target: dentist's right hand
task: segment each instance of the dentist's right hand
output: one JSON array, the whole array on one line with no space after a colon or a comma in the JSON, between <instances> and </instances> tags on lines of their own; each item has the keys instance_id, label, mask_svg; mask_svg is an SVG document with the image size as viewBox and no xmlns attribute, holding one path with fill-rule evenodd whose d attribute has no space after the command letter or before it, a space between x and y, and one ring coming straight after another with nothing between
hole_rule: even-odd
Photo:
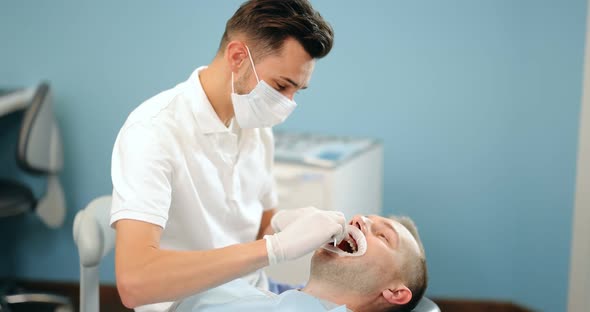
<instances>
[{"instance_id":1,"label":"dentist's right hand","mask_svg":"<svg viewBox=\"0 0 590 312\"><path fill-rule=\"evenodd\" d=\"M301 257L319 248L323 245L335 239L340 241L345 234L345 225L346 221L344 216L341 212L319 210L298 218L288 225L280 232L270 235L265 236L269 265L275 264Z\"/></svg>"}]
</instances>

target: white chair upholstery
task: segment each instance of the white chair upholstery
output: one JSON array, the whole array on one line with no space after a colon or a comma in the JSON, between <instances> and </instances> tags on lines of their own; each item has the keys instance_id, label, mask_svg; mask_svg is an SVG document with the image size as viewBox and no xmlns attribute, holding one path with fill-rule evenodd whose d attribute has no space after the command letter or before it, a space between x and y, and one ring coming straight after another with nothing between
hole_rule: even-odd
<instances>
[{"instance_id":1,"label":"white chair upholstery","mask_svg":"<svg viewBox=\"0 0 590 312\"><path fill-rule=\"evenodd\" d=\"M423 297L418 304L412 311L413 312L442 312L439 308L433 301L426 297Z\"/></svg>"},{"instance_id":2,"label":"white chair upholstery","mask_svg":"<svg viewBox=\"0 0 590 312\"><path fill-rule=\"evenodd\" d=\"M99 312L99 287L100 283L99 274L99 265L102 258L106 255L114 248L115 238L115 232L109 225L111 201L111 196L102 196L89 203L86 208L78 212L75 218L73 232L75 242L78 248L80 260L80 312ZM440 312L438 306L428 298L424 297L412 312Z\"/></svg>"}]
</instances>

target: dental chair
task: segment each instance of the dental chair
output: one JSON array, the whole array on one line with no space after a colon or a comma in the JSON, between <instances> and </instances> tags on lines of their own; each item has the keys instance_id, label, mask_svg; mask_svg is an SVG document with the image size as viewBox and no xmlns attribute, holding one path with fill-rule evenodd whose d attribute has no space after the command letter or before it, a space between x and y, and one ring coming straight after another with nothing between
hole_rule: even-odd
<instances>
[{"instance_id":1,"label":"dental chair","mask_svg":"<svg viewBox=\"0 0 590 312\"><path fill-rule=\"evenodd\" d=\"M17 141L16 161L19 167L27 174L46 177L47 183L45 193L41 198L36 198L31 188L21 182L14 180L0 180L0 217L14 216L30 212L36 213L49 228L58 228L63 224L66 210L63 191L57 175L62 169L63 162L61 138L53 113L50 94L50 89L48 83L43 83L35 89L19 90L0 95L0 117L24 111Z\"/></svg>"},{"instance_id":2,"label":"dental chair","mask_svg":"<svg viewBox=\"0 0 590 312\"><path fill-rule=\"evenodd\" d=\"M80 262L80 312L99 312L99 266L101 259L109 253L114 248L115 240L115 232L109 225L110 218L111 196L106 195L97 198L90 202L85 209L81 210L77 213L74 221L73 232L74 239L79 252ZM429 299L424 297L412 312L441 312L437 305Z\"/></svg>"},{"instance_id":3,"label":"dental chair","mask_svg":"<svg viewBox=\"0 0 590 312\"><path fill-rule=\"evenodd\" d=\"M38 87L20 90L0 91L0 118L5 117L19 117L20 127L16 144L16 164L26 175L42 177L46 179L45 193L37 198L30 186L16 178L0 178L0 218L12 217L29 213L35 213L46 226L54 229L60 227L64 221L66 209L63 191L58 176L63 164L61 139L53 113L51 101L49 84L43 82ZM0 311L19 311L26 307L39 311L60 309L64 312L70 304L69 300L65 297L50 294L36 293L28 293L22 290L17 286L10 284L2 286L0 293ZM10 133L10 128L6 128L4 134Z\"/></svg>"}]
</instances>

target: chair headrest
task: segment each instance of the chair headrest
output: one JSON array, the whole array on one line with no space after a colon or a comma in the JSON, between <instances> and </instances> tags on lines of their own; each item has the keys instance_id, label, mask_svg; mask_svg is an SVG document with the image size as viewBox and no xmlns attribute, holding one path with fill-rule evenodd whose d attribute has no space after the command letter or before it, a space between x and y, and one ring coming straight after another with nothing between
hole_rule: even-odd
<instances>
[{"instance_id":1,"label":"chair headrest","mask_svg":"<svg viewBox=\"0 0 590 312\"><path fill-rule=\"evenodd\" d=\"M426 297L423 297L418 303L418 305L411 311L414 312L442 312L439 308L433 301Z\"/></svg>"}]
</instances>

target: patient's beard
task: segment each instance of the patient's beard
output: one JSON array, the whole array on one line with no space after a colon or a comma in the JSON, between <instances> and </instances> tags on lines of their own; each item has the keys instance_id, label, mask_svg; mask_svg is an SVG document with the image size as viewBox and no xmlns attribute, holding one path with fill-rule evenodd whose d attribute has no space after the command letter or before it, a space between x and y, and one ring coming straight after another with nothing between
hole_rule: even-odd
<instances>
[{"instance_id":1,"label":"patient's beard","mask_svg":"<svg viewBox=\"0 0 590 312\"><path fill-rule=\"evenodd\" d=\"M344 263L337 261L327 261L324 255L315 255L312 259L310 281L321 283L325 285L328 284L330 289L347 293L356 293L360 295L371 295L380 290L379 287L383 282L383 274L375 274L375 267L368 263Z\"/></svg>"}]
</instances>

